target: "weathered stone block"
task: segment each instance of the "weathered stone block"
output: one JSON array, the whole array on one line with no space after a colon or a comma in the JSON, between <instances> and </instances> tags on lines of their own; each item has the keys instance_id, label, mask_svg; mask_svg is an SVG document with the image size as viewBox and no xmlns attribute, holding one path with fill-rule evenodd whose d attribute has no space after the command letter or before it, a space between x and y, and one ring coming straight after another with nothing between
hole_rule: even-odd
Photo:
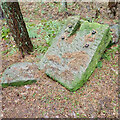
<instances>
[{"instance_id":1,"label":"weathered stone block","mask_svg":"<svg viewBox=\"0 0 120 120\"><path fill-rule=\"evenodd\" d=\"M19 86L23 85L30 84L37 81L38 75L37 77L38 72L37 65L36 65L32 63L26 62L22 62L20 63L16 63L8 67L4 72L2 76L2 82L1 80L2 87L6 87L10 85L11 86Z\"/></svg>"},{"instance_id":2,"label":"weathered stone block","mask_svg":"<svg viewBox=\"0 0 120 120\"><path fill-rule=\"evenodd\" d=\"M109 26L96 23L90 23L86 21L79 21L79 20L78 16L77 18L73 17L75 18L70 18L66 23L66 25L60 34L55 38L54 42L50 48L48 50L43 58L39 64L39 69L44 69L46 74L53 79L57 81L71 91L74 91L81 87L88 79L94 70L101 56L111 39L111 36L109 30Z\"/></svg>"}]
</instances>

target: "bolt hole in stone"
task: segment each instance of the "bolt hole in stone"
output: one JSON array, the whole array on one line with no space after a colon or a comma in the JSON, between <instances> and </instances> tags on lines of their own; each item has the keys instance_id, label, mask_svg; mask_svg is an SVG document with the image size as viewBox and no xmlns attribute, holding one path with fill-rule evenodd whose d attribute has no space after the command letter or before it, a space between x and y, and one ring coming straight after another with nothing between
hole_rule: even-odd
<instances>
[{"instance_id":1,"label":"bolt hole in stone","mask_svg":"<svg viewBox=\"0 0 120 120\"><path fill-rule=\"evenodd\" d=\"M88 48L89 46L89 44L86 44L82 47L85 48L83 47Z\"/></svg>"},{"instance_id":2,"label":"bolt hole in stone","mask_svg":"<svg viewBox=\"0 0 120 120\"><path fill-rule=\"evenodd\" d=\"M9 70L11 67L8 67Z\"/></svg>"},{"instance_id":3,"label":"bolt hole in stone","mask_svg":"<svg viewBox=\"0 0 120 120\"><path fill-rule=\"evenodd\" d=\"M92 35L97 33L96 32L94 29L92 32Z\"/></svg>"},{"instance_id":4,"label":"bolt hole in stone","mask_svg":"<svg viewBox=\"0 0 120 120\"><path fill-rule=\"evenodd\" d=\"M68 25L69 29L70 28L74 27L72 25Z\"/></svg>"},{"instance_id":5,"label":"bolt hole in stone","mask_svg":"<svg viewBox=\"0 0 120 120\"><path fill-rule=\"evenodd\" d=\"M64 40L65 38L65 36L62 36L61 39Z\"/></svg>"}]
</instances>

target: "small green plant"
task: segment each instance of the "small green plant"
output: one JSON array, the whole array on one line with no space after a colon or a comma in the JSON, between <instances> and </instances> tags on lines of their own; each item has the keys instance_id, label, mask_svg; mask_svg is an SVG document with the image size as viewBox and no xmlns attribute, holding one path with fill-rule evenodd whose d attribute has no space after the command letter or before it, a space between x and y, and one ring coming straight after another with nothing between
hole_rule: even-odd
<instances>
[{"instance_id":1,"label":"small green plant","mask_svg":"<svg viewBox=\"0 0 120 120\"><path fill-rule=\"evenodd\" d=\"M78 119L80 116L80 114L78 113L76 113Z\"/></svg>"},{"instance_id":2,"label":"small green plant","mask_svg":"<svg viewBox=\"0 0 120 120\"><path fill-rule=\"evenodd\" d=\"M10 33L10 29L7 27L5 26L7 25L3 26L2 27L2 34L1 35L2 39L6 40L10 39L9 38L8 34ZM5 24L6 24L6 23L5 22Z\"/></svg>"},{"instance_id":3,"label":"small green plant","mask_svg":"<svg viewBox=\"0 0 120 120\"><path fill-rule=\"evenodd\" d=\"M38 26L40 29L40 35L39 33L40 36L39 37L43 38L49 46L51 45L53 38L55 38L57 33L61 30L61 22L49 20L50 21L44 20L42 20L40 24Z\"/></svg>"},{"instance_id":4,"label":"small green plant","mask_svg":"<svg viewBox=\"0 0 120 120\"><path fill-rule=\"evenodd\" d=\"M105 52L102 56L102 58L103 58L109 61L112 59L110 58L114 58L115 54L119 49L118 45L114 47L112 47Z\"/></svg>"},{"instance_id":5,"label":"small green plant","mask_svg":"<svg viewBox=\"0 0 120 120\"><path fill-rule=\"evenodd\" d=\"M26 100L26 98L23 94L22 98L25 100Z\"/></svg>"},{"instance_id":6,"label":"small green plant","mask_svg":"<svg viewBox=\"0 0 120 120\"><path fill-rule=\"evenodd\" d=\"M45 53L47 51L48 47L46 46L39 46L38 48L40 49L37 51L42 51L40 52Z\"/></svg>"},{"instance_id":7,"label":"small green plant","mask_svg":"<svg viewBox=\"0 0 120 120\"><path fill-rule=\"evenodd\" d=\"M63 98L66 100L68 100L68 98L66 97Z\"/></svg>"},{"instance_id":8,"label":"small green plant","mask_svg":"<svg viewBox=\"0 0 120 120\"><path fill-rule=\"evenodd\" d=\"M28 33L30 38L36 38L38 36L37 33L37 26L35 24L31 23L27 23L27 27Z\"/></svg>"},{"instance_id":9,"label":"small green plant","mask_svg":"<svg viewBox=\"0 0 120 120\"><path fill-rule=\"evenodd\" d=\"M49 6L53 8L54 7L56 6L51 2L50 1Z\"/></svg>"},{"instance_id":10,"label":"small green plant","mask_svg":"<svg viewBox=\"0 0 120 120\"><path fill-rule=\"evenodd\" d=\"M102 111L104 115L106 112L105 110Z\"/></svg>"},{"instance_id":11,"label":"small green plant","mask_svg":"<svg viewBox=\"0 0 120 120\"><path fill-rule=\"evenodd\" d=\"M35 94L34 92L33 97L35 97L36 93Z\"/></svg>"},{"instance_id":12,"label":"small green plant","mask_svg":"<svg viewBox=\"0 0 120 120\"><path fill-rule=\"evenodd\" d=\"M117 45L115 46L110 48L105 51L101 58L109 61L114 58L116 52L119 51L119 45ZM98 68L102 68L102 61L99 61L96 67Z\"/></svg>"},{"instance_id":13,"label":"small green plant","mask_svg":"<svg viewBox=\"0 0 120 120\"><path fill-rule=\"evenodd\" d=\"M97 65L97 68L102 68L102 61L99 61Z\"/></svg>"},{"instance_id":14,"label":"small green plant","mask_svg":"<svg viewBox=\"0 0 120 120\"><path fill-rule=\"evenodd\" d=\"M120 23L118 22L120 21L116 19L114 20L113 20L116 24Z\"/></svg>"},{"instance_id":15,"label":"small green plant","mask_svg":"<svg viewBox=\"0 0 120 120\"><path fill-rule=\"evenodd\" d=\"M6 24L8 23L4 23L4 26L2 26L2 31L1 36L4 41L5 41L6 47L10 46L9 47L7 50L2 51L2 54L6 54L9 53L9 55L13 55L17 50L16 46L12 44L11 43L12 39L13 40L12 36L10 36L10 30Z\"/></svg>"},{"instance_id":16,"label":"small green plant","mask_svg":"<svg viewBox=\"0 0 120 120\"><path fill-rule=\"evenodd\" d=\"M58 96L54 99L59 100L60 100L60 97Z\"/></svg>"}]
</instances>

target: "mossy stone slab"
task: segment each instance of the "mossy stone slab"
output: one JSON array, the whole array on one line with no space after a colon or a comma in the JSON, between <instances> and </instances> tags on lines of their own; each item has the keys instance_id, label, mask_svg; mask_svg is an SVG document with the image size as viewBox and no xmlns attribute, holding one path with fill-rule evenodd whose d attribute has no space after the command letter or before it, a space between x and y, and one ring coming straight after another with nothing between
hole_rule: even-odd
<instances>
[{"instance_id":1,"label":"mossy stone slab","mask_svg":"<svg viewBox=\"0 0 120 120\"><path fill-rule=\"evenodd\" d=\"M45 55L42 59L39 64L38 63L40 69L44 70L46 74L54 80L58 81L61 84L71 91L75 91L81 87L88 79L93 72L100 58L107 46L111 40L110 30L108 25L104 25L96 23L90 23L86 21L80 21L79 28L76 29L76 32L74 31L74 34L72 34L73 30L68 34L66 30L66 29L71 28L71 26L68 25L71 24L70 19L63 31L57 36L52 45L48 50ZM73 21L75 22L74 24L78 23L78 21ZM72 28L75 29L74 28L76 25Z\"/></svg>"},{"instance_id":2,"label":"mossy stone slab","mask_svg":"<svg viewBox=\"0 0 120 120\"><path fill-rule=\"evenodd\" d=\"M38 67L34 63L26 62L18 62L20 63L16 63L10 66L3 72L1 84L2 84L2 87L6 87L10 85L11 86L19 86L34 83L32 82L36 82L37 79L35 73L36 75L35 71L36 72Z\"/></svg>"}]
</instances>

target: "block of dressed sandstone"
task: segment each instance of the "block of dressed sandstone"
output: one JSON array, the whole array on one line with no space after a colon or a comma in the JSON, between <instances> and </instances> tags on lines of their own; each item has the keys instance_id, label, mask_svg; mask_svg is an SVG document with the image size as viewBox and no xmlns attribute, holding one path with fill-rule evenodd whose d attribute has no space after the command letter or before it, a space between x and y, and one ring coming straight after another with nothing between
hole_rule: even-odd
<instances>
[{"instance_id":1,"label":"block of dressed sandstone","mask_svg":"<svg viewBox=\"0 0 120 120\"><path fill-rule=\"evenodd\" d=\"M2 87L6 87L10 85L11 86L19 86L23 85L30 84L37 81L39 73L38 73L39 71L37 65L33 63L27 62L18 62L20 63L16 63L8 67L3 73L1 83Z\"/></svg>"},{"instance_id":2,"label":"block of dressed sandstone","mask_svg":"<svg viewBox=\"0 0 120 120\"><path fill-rule=\"evenodd\" d=\"M40 69L44 70L46 74L54 80L58 82L71 91L75 91L83 85L88 79L93 72L101 56L109 43L111 39L111 36L109 30L109 26L101 24L96 23L92 23L85 21L80 21L79 19L73 18L68 20L70 21L65 23L67 24L66 25L59 35L56 37L52 45L48 50L38 65Z\"/></svg>"}]
</instances>

